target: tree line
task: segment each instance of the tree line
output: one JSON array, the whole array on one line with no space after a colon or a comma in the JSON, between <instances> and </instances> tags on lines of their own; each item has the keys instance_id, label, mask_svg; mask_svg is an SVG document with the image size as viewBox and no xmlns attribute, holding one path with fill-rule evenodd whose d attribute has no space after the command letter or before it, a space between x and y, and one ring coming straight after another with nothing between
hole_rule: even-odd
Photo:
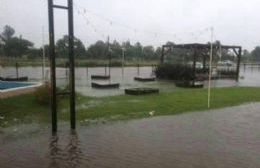
<instances>
[{"instance_id":1,"label":"tree line","mask_svg":"<svg viewBox=\"0 0 260 168\"><path fill-rule=\"evenodd\" d=\"M85 59L108 59L109 56L112 59L121 59L123 51L126 59L131 60L159 60L161 53L161 47L156 48L151 45L144 46L139 42L134 43L136 44L131 44L129 40L121 43L115 40L109 43L105 41L100 40L86 48L82 42L79 38L75 37L74 40L74 50L76 58ZM34 43L26 39L21 36L15 36L15 29L8 25L5 25L0 36L0 56L13 57L25 57L31 59L38 58L42 57L42 52L43 48L38 48L34 47ZM69 39L67 35L66 35L56 41L55 47L57 58L68 58L68 47ZM242 60L250 62L260 62L260 46L257 46L251 53L247 50L243 50ZM45 45L44 47L47 58L49 54L49 46ZM231 56L224 52L224 59L227 59ZM184 51L174 51L182 55ZM172 42L167 42L167 44L175 44Z\"/></svg>"},{"instance_id":2,"label":"tree line","mask_svg":"<svg viewBox=\"0 0 260 168\"><path fill-rule=\"evenodd\" d=\"M128 41L120 43L115 40L109 43L106 41L99 40L95 43L86 48L80 39L74 36L74 50L76 58L87 59L108 59L109 56L112 59L121 59L123 51L126 59L146 59L148 60L159 59L161 51L161 47L155 48L152 45L144 46L139 42L132 44ZM34 47L34 43L27 40L20 36L19 37L15 36L15 30L11 26L7 25L4 28L4 29L0 35L0 55L8 57L25 57L30 59L42 57L42 52L43 48L38 48ZM69 39L67 35L65 35L60 39L58 39L55 45L55 49L57 58L68 58L68 51ZM49 45L44 46L45 51L47 58L49 55Z\"/></svg>"}]
</instances>

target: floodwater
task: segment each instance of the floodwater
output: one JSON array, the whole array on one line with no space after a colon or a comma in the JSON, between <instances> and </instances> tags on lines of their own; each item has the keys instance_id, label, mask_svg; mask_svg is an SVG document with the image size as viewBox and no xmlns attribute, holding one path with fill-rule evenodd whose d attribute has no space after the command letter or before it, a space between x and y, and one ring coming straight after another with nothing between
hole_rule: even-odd
<instances>
[{"instance_id":1,"label":"floodwater","mask_svg":"<svg viewBox=\"0 0 260 168\"><path fill-rule=\"evenodd\" d=\"M171 116L155 117L144 119L124 121L86 126L78 126L77 132L69 132L69 123L62 123L59 127L60 132L56 135L52 136L47 125L21 125L18 127L9 127L0 131L0 162L1 168L74 168L121 168L125 167L132 168L236 168L256 168L260 167L260 103L253 103L245 105L207 112L197 112Z\"/></svg>"},{"instance_id":2,"label":"floodwater","mask_svg":"<svg viewBox=\"0 0 260 168\"><path fill-rule=\"evenodd\" d=\"M97 67L95 68L76 68L75 72L76 80L76 90L82 94L86 96L108 96L115 95L124 94L124 89L127 88L142 87L146 87L159 88L160 92L164 92L173 91L177 89L173 83L168 81L141 82L135 81L133 80L135 76L150 77L154 75L152 67L139 67L139 71L137 67L126 67L123 69L119 67L114 67L110 69L111 80L101 81L102 82L120 83L120 89L109 89L103 90L91 88L91 75L100 75L109 74L109 69L104 67ZM257 67L250 68L250 67L245 68L241 67L240 76L244 77L237 82L233 80L218 80L212 81L212 86L215 87L246 86L260 86L260 69ZM42 67L20 67L19 70L19 76L27 76L33 81L38 81L42 80ZM64 68L57 68L57 85L61 87L65 87L68 83L68 71ZM16 72L15 67L4 67L0 73L0 76L15 76ZM46 68L45 73L45 77L49 80L49 68ZM207 87L207 80L205 83L205 87Z\"/></svg>"}]
</instances>

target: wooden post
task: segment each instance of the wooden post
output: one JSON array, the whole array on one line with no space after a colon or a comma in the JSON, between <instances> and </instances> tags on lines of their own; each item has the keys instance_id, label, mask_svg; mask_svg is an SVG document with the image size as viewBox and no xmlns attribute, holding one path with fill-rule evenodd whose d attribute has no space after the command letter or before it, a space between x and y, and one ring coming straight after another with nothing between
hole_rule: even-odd
<instances>
[{"instance_id":1,"label":"wooden post","mask_svg":"<svg viewBox=\"0 0 260 168\"><path fill-rule=\"evenodd\" d=\"M75 106L75 72L74 67L75 69L74 54L74 37L73 16L73 0L67 0L67 4L68 6L55 5L53 4L53 0L48 0L48 4L49 24L49 41L50 48L49 50L50 54L50 58L51 80L51 95L52 127L52 131L53 133L57 132L57 114L56 83L56 76L55 49L54 28L54 16L53 9L56 8L67 10L68 10L68 16L69 46L69 60L70 72L69 76L70 100L70 117L71 129L75 129L76 125Z\"/></svg>"},{"instance_id":2,"label":"wooden post","mask_svg":"<svg viewBox=\"0 0 260 168\"><path fill-rule=\"evenodd\" d=\"M16 69L16 77L18 81L19 75L19 66L17 62L16 63L15 65Z\"/></svg>"},{"instance_id":3,"label":"wooden post","mask_svg":"<svg viewBox=\"0 0 260 168\"><path fill-rule=\"evenodd\" d=\"M44 61L42 63L42 81L45 81L44 77L45 75L44 76L45 71L44 73L45 70Z\"/></svg>"},{"instance_id":4,"label":"wooden post","mask_svg":"<svg viewBox=\"0 0 260 168\"><path fill-rule=\"evenodd\" d=\"M239 75L240 71L239 73L240 69L240 63L241 57L242 49L240 46L239 49L237 57L238 57L237 63L237 67L236 74L237 72L236 77L236 81L239 81Z\"/></svg>"},{"instance_id":5,"label":"wooden post","mask_svg":"<svg viewBox=\"0 0 260 168\"><path fill-rule=\"evenodd\" d=\"M73 129L73 131L76 127L76 117L75 100L75 71L74 54L74 34L73 17L73 0L68 0L68 22L69 40L69 51L70 69L70 107L70 113L71 129Z\"/></svg>"},{"instance_id":6,"label":"wooden post","mask_svg":"<svg viewBox=\"0 0 260 168\"><path fill-rule=\"evenodd\" d=\"M50 60L51 78L51 103L52 121L52 132L57 132L57 113L56 94L56 73L55 52L55 48L54 29L54 25L53 6L53 0L48 0L48 5L49 23L49 50Z\"/></svg>"},{"instance_id":7,"label":"wooden post","mask_svg":"<svg viewBox=\"0 0 260 168\"><path fill-rule=\"evenodd\" d=\"M122 79L124 76L124 65L125 55L124 48L122 48Z\"/></svg>"},{"instance_id":8,"label":"wooden post","mask_svg":"<svg viewBox=\"0 0 260 168\"><path fill-rule=\"evenodd\" d=\"M141 65L137 64L137 74L139 77L140 73L140 68L139 70L140 66Z\"/></svg>"},{"instance_id":9,"label":"wooden post","mask_svg":"<svg viewBox=\"0 0 260 168\"><path fill-rule=\"evenodd\" d=\"M42 80L45 81L45 53L44 40L45 42L44 37L44 27L42 27L42 60L43 58L42 63Z\"/></svg>"},{"instance_id":10,"label":"wooden post","mask_svg":"<svg viewBox=\"0 0 260 168\"><path fill-rule=\"evenodd\" d=\"M108 48L108 54L107 52L108 56L108 71L109 77L111 72L109 71L111 71L110 69L111 63L111 59L110 46L110 39L108 35L108 42L107 42L108 44L107 48L108 46L107 50Z\"/></svg>"}]
</instances>

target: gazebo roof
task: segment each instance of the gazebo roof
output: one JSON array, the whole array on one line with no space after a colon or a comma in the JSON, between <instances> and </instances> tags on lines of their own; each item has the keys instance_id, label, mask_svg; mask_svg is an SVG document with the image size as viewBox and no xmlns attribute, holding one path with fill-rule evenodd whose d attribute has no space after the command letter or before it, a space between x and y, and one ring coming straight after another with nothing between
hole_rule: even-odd
<instances>
[{"instance_id":1,"label":"gazebo roof","mask_svg":"<svg viewBox=\"0 0 260 168\"><path fill-rule=\"evenodd\" d=\"M163 47L167 47L180 48L184 48L188 49L192 48L203 49L210 49L211 45L210 44L194 43L191 43L187 44L177 44L163 45ZM225 45L221 45L221 48L224 49L240 49L241 47L241 46ZM213 48L218 47L220 46L217 44L213 44Z\"/></svg>"}]
</instances>

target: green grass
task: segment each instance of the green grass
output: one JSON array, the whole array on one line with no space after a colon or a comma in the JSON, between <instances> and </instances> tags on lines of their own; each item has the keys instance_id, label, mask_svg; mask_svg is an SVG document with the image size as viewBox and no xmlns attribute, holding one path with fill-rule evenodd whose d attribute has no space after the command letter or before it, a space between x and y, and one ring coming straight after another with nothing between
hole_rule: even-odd
<instances>
[{"instance_id":1,"label":"green grass","mask_svg":"<svg viewBox=\"0 0 260 168\"><path fill-rule=\"evenodd\" d=\"M207 110L207 89L181 89L176 91L167 93L161 93L157 95L137 96L129 96L125 95L108 97L98 98L78 96L77 99L77 118L79 121L88 120L99 119L112 120L140 118L147 117L149 116L149 112L154 111L155 116L164 115L172 115L186 112L190 112ZM32 122L50 122L50 110L48 106L38 105L33 95L29 94L12 98L0 100L0 110L1 108L0 116L4 116L6 118L0 121L1 126L6 126L17 123ZM235 87L231 88L218 88L212 89L211 109L233 106L242 104L244 103L260 101L260 88L246 87ZM64 121L69 120L68 99L62 99L59 103L59 119ZM8 124L2 124L8 120ZM13 121L15 117L18 121Z\"/></svg>"},{"instance_id":2,"label":"green grass","mask_svg":"<svg viewBox=\"0 0 260 168\"><path fill-rule=\"evenodd\" d=\"M24 95L6 99L0 100L0 116L4 116L4 119L0 120L0 126L6 126L15 124L20 123L30 123L34 121L48 121L49 115L49 107L47 106L42 106L37 103L33 94L27 94L29 95Z\"/></svg>"}]
</instances>

